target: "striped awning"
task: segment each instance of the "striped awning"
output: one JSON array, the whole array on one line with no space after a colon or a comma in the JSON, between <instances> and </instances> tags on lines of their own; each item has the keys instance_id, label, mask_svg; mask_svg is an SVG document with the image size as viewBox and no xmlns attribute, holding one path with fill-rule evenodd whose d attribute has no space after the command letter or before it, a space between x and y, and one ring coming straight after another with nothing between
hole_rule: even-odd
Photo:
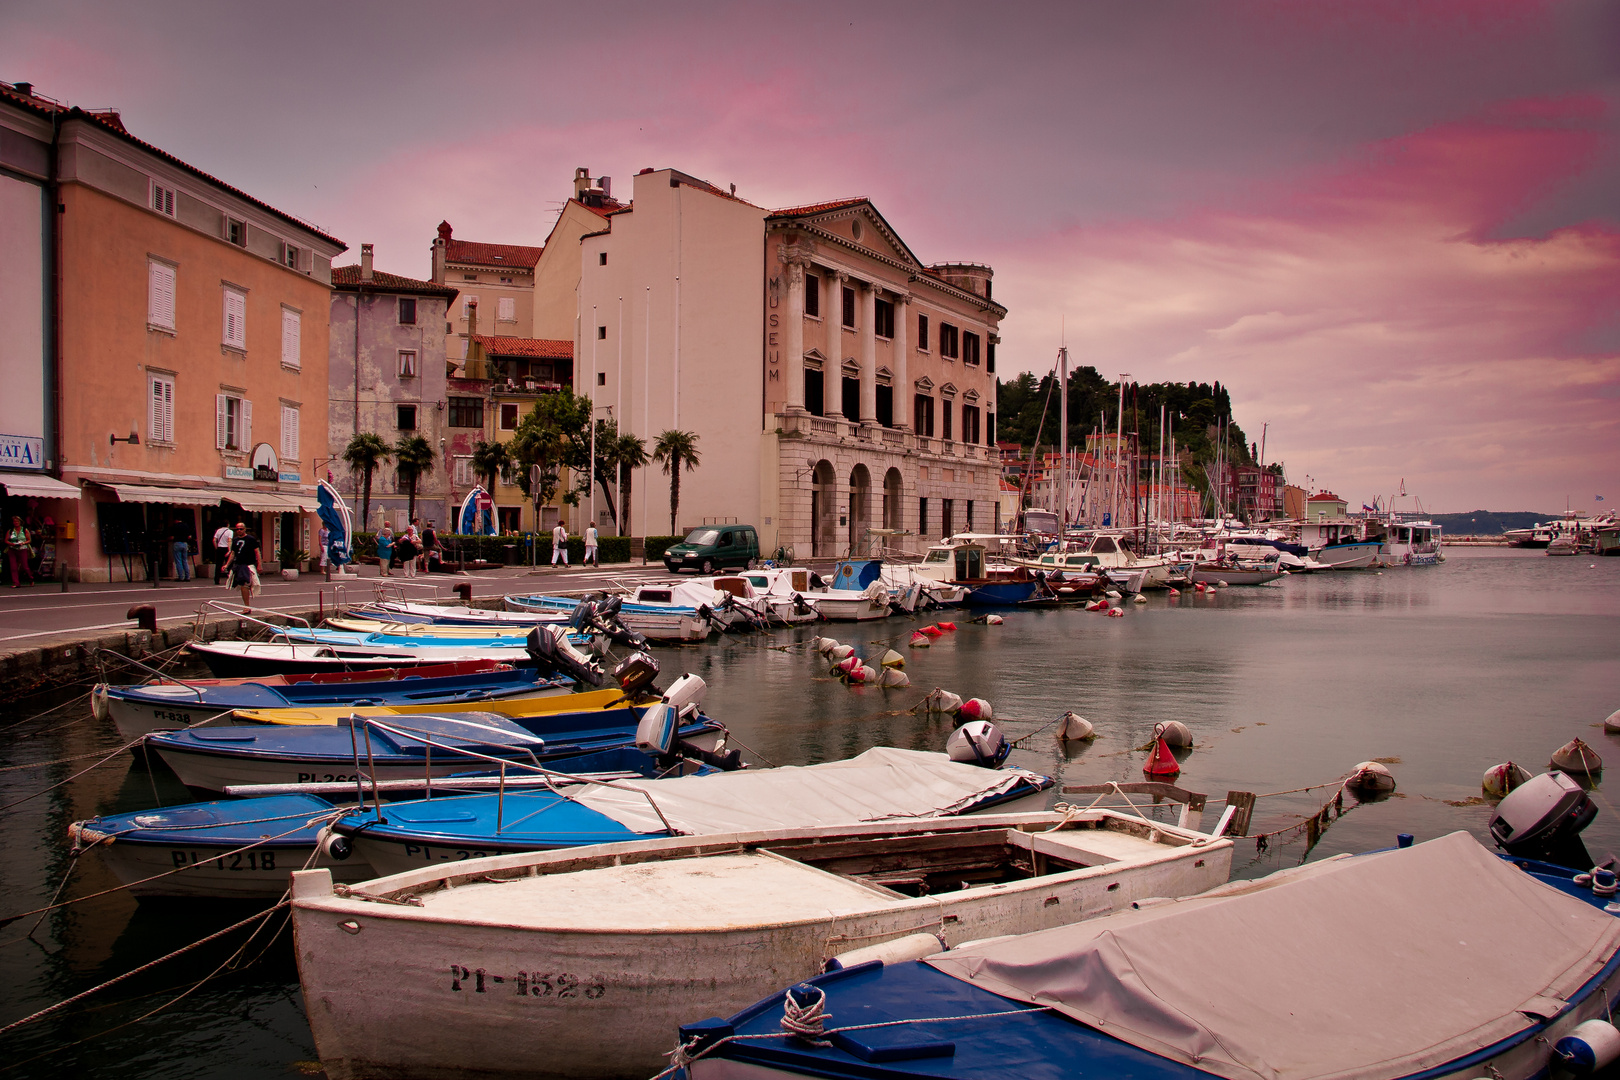
<instances>
[{"instance_id":1,"label":"striped awning","mask_svg":"<svg viewBox=\"0 0 1620 1080\"><path fill-rule=\"evenodd\" d=\"M316 510L319 504L315 496L298 493L273 492L248 492L224 491L223 498L240 506L243 510L254 513L287 513Z\"/></svg>"},{"instance_id":2,"label":"striped awning","mask_svg":"<svg viewBox=\"0 0 1620 1080\"><path fill-rule=\"evenodd\" d=\"M8 495L62 499L78 499L80 495L80 488L43 474L35 474L0 472L0 482Z\"/></svg>"}]
</instances>

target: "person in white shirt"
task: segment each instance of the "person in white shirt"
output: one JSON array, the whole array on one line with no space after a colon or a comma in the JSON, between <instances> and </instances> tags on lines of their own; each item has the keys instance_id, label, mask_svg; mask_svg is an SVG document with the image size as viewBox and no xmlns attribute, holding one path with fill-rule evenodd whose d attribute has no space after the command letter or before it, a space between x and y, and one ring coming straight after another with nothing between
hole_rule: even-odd
<instances>
[{"instance_id":1,"label":"person in white shirt","mask_svg":"<svg viewBox=\"0 0 1620 1080\"><path fill-rule=\"evenodd\" d=\"M582 566L588 564L599 567L598 556L598 530L593 523L587 527L584 537L584 552L582 560Z\"/></svg>"},{"instance_id":2,"label":"person in white shirt","mask_svg":"<svg viewBox=\"0 0 1620 1080\"><path fill-rule=\"evenodd\" d=\"M568 532L560 522L552 531L553 549L552 565L556 566L560 559L563 566L568 566L568 554L567 550Z\"/></svg>"},{"instance_id":3,"label":"person in white shirt","mask_svg":"<svg viewBox=\"0 0 1620 1080\"><path fill-rule=\"evenodd\" d=\"M234 539L234 532L231 526L227 524L222 524L213 535L214 556L214 584L220 584L224 576L225 570L224 566L231 546Z\"/></svg>"}]
</instances>

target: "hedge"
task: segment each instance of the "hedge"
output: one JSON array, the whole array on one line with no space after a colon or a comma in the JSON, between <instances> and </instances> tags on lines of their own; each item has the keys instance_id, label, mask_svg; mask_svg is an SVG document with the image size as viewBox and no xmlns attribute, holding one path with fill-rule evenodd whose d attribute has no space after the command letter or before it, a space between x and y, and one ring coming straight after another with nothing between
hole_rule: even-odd
<instances>
[{"instance_id":1,"label":"hedge","mask_svg":"<svg viewBox=\"0 0 1620 1080\"><path fill-rule=\"evenodd\" d=\"M686 537L677 535L678 536L650 536L645 538L645 558L647 562L661 561L667 548L683 541Z\"/></svg>"},{"instance_id":2,"label":"hedge","mask_svg":"<svg viewBox=\"0 0 1620 1080\"><path fill-rule=\"evenodd\" d=\"M511 559L526 564L531 562L530 549L537 541L533 533L516 536L491 536L439 533L438 537L443 557L450 561L482 561L504 565ZM605 536L599 538L598 560L603 563L625 563L630 561L630 537ZM376 558L376 536L372 533L356 533L355 552L358 559ZM552 542L549 535L538 537L538 548L532 561L548 565L552 555ZM568 547L569 562L576 565L583 559L584 543L582 537L570 536Z\"/></svg>"}]
</instances>

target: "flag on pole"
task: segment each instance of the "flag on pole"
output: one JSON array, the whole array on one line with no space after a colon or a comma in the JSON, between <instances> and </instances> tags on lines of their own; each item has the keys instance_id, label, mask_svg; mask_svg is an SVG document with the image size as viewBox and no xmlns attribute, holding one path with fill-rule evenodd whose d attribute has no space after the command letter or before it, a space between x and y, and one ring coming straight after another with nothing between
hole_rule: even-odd
<instances>
[{"instance_id":1,"label":"flag on pole","mask_svg":"<svg viewBox=\"0 0 1620 1080\"><path fill-rule=\"evenodd\" d=\"M1600 495L1595 496L1595 501L1600 502L1605 501L1604 496Z\"/></svg>"}]
</instances>

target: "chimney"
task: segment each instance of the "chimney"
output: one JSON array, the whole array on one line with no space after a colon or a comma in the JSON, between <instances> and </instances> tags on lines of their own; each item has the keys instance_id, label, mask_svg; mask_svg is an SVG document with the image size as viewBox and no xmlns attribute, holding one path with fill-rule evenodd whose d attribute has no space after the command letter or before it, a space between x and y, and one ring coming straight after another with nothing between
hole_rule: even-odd
<instances>
[{"instance_id":1,"label":"chimney","mask_svg":"<svg viewBox=\"0 0 1620 1080\"><path fill-rule=\"evenodd\" d=\"M466 305L468 326L467 333L467 347L466 354L467 362L464 367L463 378L483 378L488 377L484 370L483 360L484 356L482 348L476 339L478 332L478 303L476 297L469 297Z\"/></svg>"},{"instance_id":2,"label":"chimney","mask_svg":"<svg viewBox=\"0 0 1620 1080\"><path fill-rule=\"evenodd\" d=\"M591 185L588 167L577 167L575 171L574 182L576 200L584 202L584 197Z\"/></svg>"},{"instance_id":3,"label":"chimney","mask_svg":"<svg viewBox=\"0 0 1620 1080\"><path fill-rule=\"evenodd\" d=\"M611 199L610 189L611 183L611 178L607 176L603 176L597 179L597 186L599 186L604 199Z\"/></svg>"},{"instance_id":4,"label":"chimney","mask_svg":"<svg viewBox=\"0 0 1620 1080\"><path fill-rule=\"evenodd\" d=\"M370 242L361 244L360 279L367 282L374 280L373 257L373 246Z\"/></svg>"},{"instance_id":5,"label":"chimney","mask_svg":"<svg viewBox=\"0 0 1620 1080\"><path fill-rule=\"evenodd\" d=\"M13 83L13 86L16 92L24 96L32 96L33 90L33 84L30 82L21 81Z\"/></svg>"},{"instance_id":6,"label":"chimney","mask_svg":"<svg viewBox=\"0 0 1620 1080\"><path fill-rule=\"evenodd\" d=\"M437 236L432 247L432 264L430 276L430 280L441 285L445 283L445 267L447 255L447 245L452 235L452 229L447 221L442 221L437 228Z\"/></svg>"}]
</instances>

